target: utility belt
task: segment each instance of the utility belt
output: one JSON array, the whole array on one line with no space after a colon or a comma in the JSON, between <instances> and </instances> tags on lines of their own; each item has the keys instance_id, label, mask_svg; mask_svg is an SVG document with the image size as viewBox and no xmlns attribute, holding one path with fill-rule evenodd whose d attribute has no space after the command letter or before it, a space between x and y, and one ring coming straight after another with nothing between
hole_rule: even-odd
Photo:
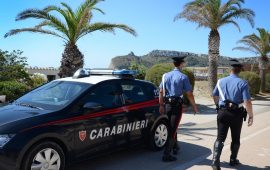
<instances>
[{"instance_id":1,"label":"utility belt","mask_svg":"<svg viewBox=\"0 0 270 170\"><path fill-rule=\"evenodd\" d=\"M234 111L245 108L243 106L243 104L228 103L225 103L225 105L218 106L221 108L224 108L231 111Z\"/></svg>"},{"instance_id":2,"label":"utility belt","mask_svg":"<svg viewBox=\"0 0 270 170\"><path fill-rule=\"evenodd\" d=\"M237 104L230 101L224 101L225 105L218 106L220 107L216 109L225 109L231 112L238 111L236 112L240 112L240 113L243 117L245 122L247 117L247 112L245 108L244 109L243 104Z\"/></svg>"},{"instance_id":3,"label":"utility belt","mask_svg":"<svg viewBox=\"0 0 270 170\"><path fill-rule=\"evenodd\" d=\"M184 104L183 103L183 99L180 97L176 97L173 96L169 97L165 97L164 100L165 104L176 105Z\"/></svg>"}]
</instances>

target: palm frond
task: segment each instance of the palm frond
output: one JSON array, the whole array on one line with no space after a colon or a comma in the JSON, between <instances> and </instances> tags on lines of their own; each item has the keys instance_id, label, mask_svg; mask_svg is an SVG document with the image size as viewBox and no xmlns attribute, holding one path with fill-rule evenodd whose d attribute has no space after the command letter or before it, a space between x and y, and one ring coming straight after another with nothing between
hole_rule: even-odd
<instances>
[{"instance_id":1,"label":"palm frond","mask_svg":"<svg viewBox=\"0 0 270 170\"><path fill-rule=\"evenodd\" d=\"M65 40L67 40L66 38L60 35L55 32L49 30L45 30L38 28L24 28L20 29L15 29L11 30L3 36L6 38L10 36L24 32L30 32L34 33L32 32L37 33L48 34L61 38Z\"/></svg>"},{"instance_id":2,"label":"palm frond","mask_svg":"<svg viewBox=\"0 0 270 170\"><path fill-rule=\"evenodd\" d=\"M53 21L60 24L65 35L71 39L71 40L74 39L76 30L76 23L72 15L74 15L70 13L71 8L69 8L69 10L68 10L64 10L59 7L53 6L49 6L44 9L44 10L49 12L54 11L55 11L59 13L64 17L66 23L65 25L62 21L61 23L54 19L55 17L52 16ZM65 7L68 8L68 7L69 6Z\"/></svg>"},{"instance_id":3,"label":"palm frond","mask_svg":"<svg viewBox=\"0 0 270 170\"><path fill-rule=\"evenodd\" d=\"M243 19L247 19L253 28L255 24L254 19L255 15L254 11L253 11L249 9L239 9L237 10L233 10L225 15L223 16L222 21L223 22L225 22L227 20L231 20L235 18L235 19L239 18Z\"/></svg>"},{"instance_id":4,"label":"palm frond","mask_svg":"<svg viewBox=\"0 0 270 170\"><path fill-rule=\"evenodd\" d=\"M23 20L31 18L40 19L45 19L47 15L47 13L45 11L37 9L28 9L23 11L17 15L15 20L17 21L22 20Z\"/></svg>"},{"instance_id":5,"label":"palm frond","mask_svg":"<svg viewBox=\"0 0 270 170\"><path fill-rule=\"evenodd\" d=\"M121 29L133 35L133 36L137 36L137 34L135 30L125 25L121 24L117 24L101 23L94 23L90 25L89 25L83 29L81 31L79 37L78 35L78 39L88 34L93 32L98 31L106 32L115 33L115 29L118 28L116 29Z\"/></svg>"},{"instance_id":6,"label":"palm frond","mask_svg":"<svg viewBox=\"0 0 270 170\"><path fill-rule=\"evenodd\" d=\"M34 27L34 28L39 29L40 29L45 26L48 26L50 23L50 21L46 21L48 20L44 21L43 21Z\"/></svg>"},{"instance_id":7,"label":"palm frond","mask_svg":"<svg viewBox=\"0 0 270 170\"><path fill-rule=\"evenodd\" d=\"M238 31L241 32L240 26L239 25L236 21L232 20L227 20L222 23L223 25L232 24L236 27L237 27Z\"/></svg>"},{"instance_id":8,"label":"palm frond","mask_svg":"<svg viewBox=\"0 0 270 170\"><path fill-rule=\"evenodd\" d=\"M174 21L178 20L179 19L184 18L188 21L195 23L197 23L199 27L210 27L210 18L207 10L205 10L202 6L201 2L197 0L198 1L191 2L185 5L185 7L183 11L177 15L175 16Z\"/></svg>"},{"instance_id":9,"label":"palm frond","mask_svg":"<svg viewBox=\"0 0 270 170\"><path fill-rule=\"evenodd\" d=\"M235 25L238 29L240 28L235 19L246 19L250 23L253 28L254 24L254 18L255 14L252 10L248 9L242 8L242 4L246 1L242 0L229 0L225 3L222 6L222 0L193 0L193 1L185 4L184 9L183 11L175 16L174 21L184 18L188 21L199 24L198 25L198 27L207 27L213 30L217 30L219 27L227 24L231 24Z\"/></svg>"},{"instance_id":10,"label":"palm frond","mask_svg":"<svg viewBox=\"0 0 270 170\"><path fill-rule=\"evenodd\" d=\"M236 47L231 50L235 50L246 51L251 52L257 55L259 54L258 51L248 47L244 47L238 46L240 47Z\"/></svg>"}]
</instances>

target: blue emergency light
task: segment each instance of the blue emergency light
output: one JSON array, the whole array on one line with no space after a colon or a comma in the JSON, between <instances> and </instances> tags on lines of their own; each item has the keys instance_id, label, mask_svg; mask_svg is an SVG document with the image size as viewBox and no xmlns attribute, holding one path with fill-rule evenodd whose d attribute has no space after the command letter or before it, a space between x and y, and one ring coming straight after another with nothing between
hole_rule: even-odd
<instances>
[{"instance_id":1,"label":"blue emergency light","mask_svg":"<svg viewBox=\"0 0 270 170\"><path fill-rule=\"evenodd\" d=\"M137 73L137 71L133 70L125 70L127 69L120 70L104 69L88 69L83 68L79 69L74 73L73 78L79 78L88 77L92 75L108 75L117 76L121 78L134 78L134 77Z\"/></svg>"}]
</instances>

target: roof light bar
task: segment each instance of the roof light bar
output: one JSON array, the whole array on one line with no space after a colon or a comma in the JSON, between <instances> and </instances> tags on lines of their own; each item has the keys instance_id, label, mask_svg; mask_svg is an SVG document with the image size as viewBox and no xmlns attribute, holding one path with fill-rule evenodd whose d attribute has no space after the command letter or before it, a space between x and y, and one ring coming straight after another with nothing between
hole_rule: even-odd
<instances>
[{"instance_id":1,"label":"roof light bar","mask_svg":"<svg viewBox=\"0 0 270 170\"><path fill-rule=\"evenodd\" d=\"M137 71L133 70L124 70L126 69L120 70L103 69L88 69L83 68L79 69L74 73L73 78L79 78L88 77L92 75L112 75L117 76L131 78L129 77L134 77L137 73Z\"/></svg>"}]
</instances>

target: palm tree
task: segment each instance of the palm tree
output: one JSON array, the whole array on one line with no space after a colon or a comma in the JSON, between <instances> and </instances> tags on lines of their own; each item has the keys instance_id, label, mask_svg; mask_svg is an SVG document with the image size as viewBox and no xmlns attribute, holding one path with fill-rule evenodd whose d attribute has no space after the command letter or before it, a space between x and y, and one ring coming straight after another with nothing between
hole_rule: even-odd
<instances>
[{"instance_id":1,"label":"palm tree","mask_svg":"<svg viewBox=\"0 0 270 170\"><path fill-rule=\"evenodd\" d=\"M209 64L208 75L209 89L211 93L216 85L217 79L217 67L218 67L217 63L219 56L220 39L220 35L218 29L222 26L229 24L232 24L237 27L240 32L240 27L237 22L236 19L240 18L248 20L252 27L254 26L254 21L253 19L255 15L253 11L249 9L242 8L242 4L244 3L244 0L229 0L225 3L221 5L221 0L195 0L184 5L184 10L175 17L175 20L183 18L190 22L197 23L199 27L203 27L210 28L211 32L210 30L208 41L208 48Z\"/></svg>"},{"instance_id":2,"label":"palm tree","mask_svg":"<svg viewBox=\"0 0 270 170\"><path fill-rule=\"evenodd\" d=\"M59 73L60 77L65 77L70 76L79 68L83 67L84 64L83 55L79 50L76 43L80 38L86 35L95 31L99 31L115 33L114 32L116 28L121 29L136 36L135 30L125 25L121 24L114 24L97 22L95 23L91 23L94 10L104 13L101 9L95 7L97 3L104 0L87 0L79 6L74 12L70 6L65 3L61 3L62 7L53 6L49 6L41 10L37 9L28 9L18 14L15 21L25 20L30 18L39 19L41 22L37 25L33 27L28 28L14 29L5 34L5 38L6 37L17 34L23 32L29 32L47 34L55 36L60 38L64 40L65 44L65 49L62 55L62 59ZM62 16L64 22L58 17Z\"/></svg>"},{"instance_id":3,"label":"palm tree","mask_svg":"<svg viewBox=\"0 0 270 170\"><path fill-rule=\"evenodd\" d=\"M270 33L264 29L262 28L257 28L258 32L259 32L259 36L258 36L255 34L253 34L245 36L240 40L237 43L243 44L243 46L235 47L234 50L237 49L235 50L249 51L255 53L255 54L261 56L258 58L259 64L260 74L261 82L260 91L263 92L265 91L265 87L266 81L265 76L266 78L266 71L268 68L268 61L269 63L268 55L270 51Z\"/></svg>"}]
</instances>

